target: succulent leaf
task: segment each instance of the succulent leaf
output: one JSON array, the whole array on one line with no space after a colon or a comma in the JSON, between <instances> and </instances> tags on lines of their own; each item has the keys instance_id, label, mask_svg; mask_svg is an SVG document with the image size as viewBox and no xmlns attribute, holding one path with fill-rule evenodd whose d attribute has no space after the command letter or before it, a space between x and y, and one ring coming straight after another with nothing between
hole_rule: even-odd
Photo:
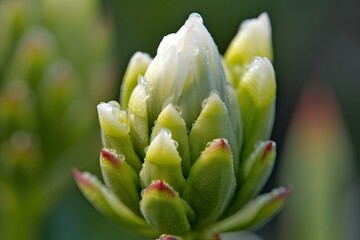
<instances>
[{"instance_id":1,"label":"succulent leaf","mask_svg":"<svg viewBox=\"0 0 360 240\"><path fill-rule=\"evenodd\" d=\"M140 172L140 177L141 183L143 188L147 188L153 181L158 180L163 180L172 186L176 191L180 193L183 191L185 183L185 179L182 173L181 160L178 152L176 148L176 144L171 137L171 132L167 129L162 129L152 142L148 148L145 158L143 166Z\"/></svg>"},{"instance_id":2,"label":"succulent leaf","mask_svg":"<svg viewBox=\"0 0 360 240\"><path fill-rule=\"evenodd\" d=\"M280 211L290 191L289 189L284 187L280 187L271 191L270 193L260 195L251 201L249 203L229 217L222 220L215 224L211 227L209 227L215 231L222 232L238 231L246 229L251 229L259 226L263 224Z\"/></svg>"},{"instance_id":3,"label":"succulent leaf","mask_svg":"<svg viewBox=\"0 0 360 240\"><path fill-rule=\"evenodd\" d=\"M144 220L133 212L116 197L111 191L101 184L97 177L86 172L82 173L75 169L73 171L74 178L78 186L82 192L93 205L101 212L120 224L125 226L147 236L152 237L156 234L147 224Z\"/></svg>"},{"instance_id":4,"label":"succulent leaf","mask_svg":"<svg viewBox=\"0 0 360 240\"><path fill-rule=\"evenodd\" d=\"M141 210L147 222L160 233L166 233L170 234L179 235L186 233L190 230L190 224L187 218L187 212L184 206L184 201L182 201L177 192L173 190L174 189L163 180L158 180L153 182L144 190L142 198L140 205Z\"/></svg>"},{"instance_id":5,"label":"succulent leaf","mask_svg":"<svg viewBox=\"0 0 360 240\"><path fill-rule=\"evenodd\" d=\"M125 159L124 155L119 155L113 150L102 148L100 156L100 164L104 181L107 187L127 206L134 212L140 214L139 208L140 194L139 195L140 188L140 184L139 180L138 175L131 166L129 166Z\"/></svg>"},{"instance_id":6,"label":"succulent leaf","mask_svg":"<svg viewBox=\"0 0 360 240\"><path fill-rule=\"evenodd\" d=\"M232 197L235 189L236 183L235 173L234 173L232 156L230 147L225 139L215 139L202 153L198 160L195 162L190 171L182 197L187 201L194 210L196 215L196 227L202 227L218 219L224 211Z\"/></svg>"}]
</instances>

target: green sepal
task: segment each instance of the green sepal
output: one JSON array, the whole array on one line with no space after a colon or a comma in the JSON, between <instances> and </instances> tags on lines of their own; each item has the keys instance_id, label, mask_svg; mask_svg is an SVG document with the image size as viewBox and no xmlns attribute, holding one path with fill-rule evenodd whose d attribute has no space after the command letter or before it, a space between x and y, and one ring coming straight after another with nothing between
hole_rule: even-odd
<instances>
[{"instance_id":1,"label":"green sepal","mask_svg":"<svg viewBox=\"0 0 360 240\"><path fill-rule=\"evenodd\" d=\"M268 221L276 214L280 211L290 191L289 188L281 187L271 191L270 193L260 195L251 201L249 203L229 217L222 220L209 227L211 229L216 232L225 232L238 231L246 229L252 229L258 227L262 225Z\"/></svg>"},{"instance_id":2,"label":"green sepal","mask_svg":"<svg viewBox=\"0 0 360 240\"><path fill-rule=\"evenodd\" d=\"M100 124L102 132L102 140L104 147L110 149L114 149L117 153L125 156L128 164L132 167L138 172L140 171L142 163L133 148L129 133L130 130L127 121L126 112L121 110L120 111L120 106L116 101L112 101L108 103L101 103L97 106Z\"/></svg>"},{"instance_id":3,"label":"green sepal","mask_svg":"<svg viewBox=\"0 0 360 240\"><path fill-rule=\"evenodd\" d=\"M130 127L130 135L136 151L138 155L143 159L145 155L145 149L149 144L149 130L147 108L147 104L148 94L146 86L141 82L135 87L132 93L129 100L128 116L128 120Z\"/></svg>"},{"instance_id":4,"label":"green sepal","mask_svg":"<svg viewBox=\"0 0 360 240\"><path fill-rule=\"evenodd\" d=\"M229 143L233 155L235 168L237 168L238 162L239 149L234 131L229 115L227 108L216 92L212 92L208 98L203 102L203 108L198 118L194 124L189 134L189 138L190 154L192 163L194 163L199 157L201 153L205 148L207 144L217 138L225 138Z\"/></svg>"},{"instance_id":5,"label":"green sepal","mask_svg":"<svg viewBox=\"0 0 360 240\"><path fill-rule=\"evenodd\" d=\"M177 149L181 158L181 163L183 175L187 177L191 166L189 145L188 140L187 130L185 121L181 117L180 112L171 104L167 105L159 115L156 121L155 125L151 134L151 141L156 137L161 130L165 128L171 130L171 138L176 141L178 145Z\"/></svg>"},{"instance_id":6,"label":"green sepal","mask_svg":"<svg viewBox=\"0 0 360 240\"><path fill-rule=\"evenodd\" d=\"M100 156L100 164L104 181L107 187L127 206L134 212L140 214L139 208L140 194L140 185L138 175L131 166L129 166L125 159L124 155L119 155L113 150L102 148Z\"/></svg>"},{"instance_id":7,"label":"green sepal","mask_svg":"<svg viewBox=\"0 0 360 240\"><path fill-rule=\"evenodd\" d=\"M237 175L238 183L238 190L234 198L233 203L230 208L227 212L232 213L236 211L246 204L247 202L259 193L268 179L272 171L275 162L276 154L276 146L275 142L271 141L264 142L260 142L252 153L243 164L238 177Z\"/></svg>"},{"instance_id":8,"label":"green sepal","mask_svg":"<svg viewBox=\"0 0 360 240\"><path fill-rule=\"evenodd\" d=\"M148 224L158 231L156 232L160 233L164 233L176 235L181 235L187 233L190 229L190 224L187 217L187 212L189 208L184 206L185 202L181 199L176 191L174 191L172 187L162 180L158 180L153 182L144 190L142 198L140 202L140 208L143 215Z\"/></svg>"},{"instance_id":9,"label":"green sepal","mask_svg":"<svg viewBox=\"0 0 360 240\"><path fill-rule=\"evenodd\" d=\"M233 167L233 163L230 146L225 139L215 139L202 153L198 160L194 164L191 169L185 187L182 197L187 201L194 210L196 214L196 227L200 227L213 222L221 216L232 197L236 186L236 180Z\"/></svg>"},{"instance_id":10,"label":"green sepal","mask_svg":"<svg viewBox=\"0 0 360 240\"><path fill-rule=\"evenodd\" d=\"M153 140L148 148L142 168L140 172L140 179L142 187L145 188L150 185L153 181L158 180L163 180L170 184L174 189L180 193L183 191L185 184L185 180L182 173L181 166L181 159L178 152L176 148L175 142L171 139L171 133L166 129L162 129L158 135Z\"/></svg>"},{"instance_id":11,"label":"green sepal","mask_svg":"<svg viewBox=\"0 0 360 240\"><path fill-rule=\"evenodd\" d=\"M265 58L254 58L253 62L248 67L236 89L240 106L244 132L244 144L242 154L242 159L246 159L253 150L257 142L267 140L270 136L273 125L275 113L275 98L276 90L275 73L271 62Z\"/></svg>"},{"instance_id":12,"label":"green sepal","mask_svg":"<svg viewBox=\"0 0 360 240\"><path fill-rule=\"evenodd\" d=\"M84 195L94 206L96 208L105 215L109 217L114 221L123 226L147 237L156 237L157 234L149 227L145 220L137 215L132 211L124 204L107 188L97 179L97 177L87 172L82 173L75 169L74 168L73 175L75 180L79 188Z\"/></svg>"},{"instance_id":13,"label":"green sepal","mask_svg":"<svg viewBox=\"0 0 360 240\"><path fill-rule=\"evenodd\" d=\"M136 86L138 82L139 75L143 76L152 60L152 58L146 53L140 52L136 52L132 57L128 65L122 82L120 96L120 102L123 109L127 109L128 107L129 100L132 92Z\"/></svg>"}]
</instances>

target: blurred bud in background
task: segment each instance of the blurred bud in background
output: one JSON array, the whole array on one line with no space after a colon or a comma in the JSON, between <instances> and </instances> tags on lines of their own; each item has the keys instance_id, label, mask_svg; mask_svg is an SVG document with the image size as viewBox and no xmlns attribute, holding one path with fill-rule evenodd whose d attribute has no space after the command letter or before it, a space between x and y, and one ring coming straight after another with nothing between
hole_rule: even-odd
<instances>
[{"instance_id":1,"label":"blurred bud in background","mask_svg":"<svg viewBox=\"0 0 360 240\"><path fill-rule=\"evenodd\" d=\"M98 101L111 99L114 94L111 90L116 74L113 67L113 60L110 54L112 43L111 22L105 19L100 10L100 3L96 0L61 1L55 0L2 0L0 4L0 27L1 31L0 44L0 239L10 240L15 239L34 239L37 234L37 226L50 208L70 185L70 168L74 165L89 166L89 159L96 155L94 151L99 143L95 108Z\"/></svg>"},{"instance_id":2,"label":"blurred bud in background","mask_svg":"<svg viewBox=\"0 0 360 240\"><path fill-rule=\"evenodd\" d=\"M285 143L283 158L281 165L281 181L290 184L293 189L293 193L289 200L287 207L282 214L281 223L281 239L304 240L332 240L355 239L350 237L351 228L356 223L349 221L348 208L357 211L349 197L350 185L354 180L353 166L353 159L351 143L334 95L328 87L321 85L313 85L306 88L302 94L294 115Z\"/></svg>"}]
</instances>

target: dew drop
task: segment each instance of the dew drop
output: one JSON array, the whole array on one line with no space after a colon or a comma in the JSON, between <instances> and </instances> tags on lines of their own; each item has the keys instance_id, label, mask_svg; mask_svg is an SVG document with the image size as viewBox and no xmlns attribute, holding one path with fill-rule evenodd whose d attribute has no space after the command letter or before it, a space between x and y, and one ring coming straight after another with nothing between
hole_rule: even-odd
<instances>
[{"instance_id":1,"label":"dew drop","mask_svg":"<svg viewBox=\"0 0 360 240\"><path fill-rule=\"evenodd\" d=\"M210 147L210 145L214 142L211 141L206 144L206 148Z\"/></svg>"},{"instance_id":2,"label":"dew drop","mask_svg":"<svg viewBox=\"0 0 360 240\"><path fill-rule=\"evenodd\" d=\"M197 46L193 46L191 49L191 53L194 55L198 55L199 53L199 48Z\"/></svg>"},{"instance_id":3,"label":"dew drop","mask_svg":"<svg viewBox=\"0 0 360 240\"><path fill-rule=\"evenodd\" d=\"M181 115L182 115L182 109L179 105L175 105L174 107L177 112Z\"/></svg>"},{"instance_id":4,"label":"dew drop","mask_svg":"<svg viewBox=\"0 0 360 240\"><path fill-rule=\"evenodd\" d=\"M202 108L206 108L204 107L206 106L208 102L208 98L207 98L203 100L202 104Z\"/></svg>"},{"instance_id":5,"label":"dew drop","mask_svg":"<svg viewBox=\"0 0 360 240\"><path fill-rule=\"evenodd\" d=\"M172 141L174 144L177 149L179 145L179 143L177 141L173 140Z\"/></svg>"},{"instance_id":6,"label":"dew drop","mask_svg":"<svg viewBox=\"0 0 360 240\"><path fill-rule=\"evenodd\" d=\"M171 138L172 135L170 130L166 128L162 128L160 133L164 133L168 135L167 136Z\"/></svg>"},{"instance_id":7,"label":"dew drop","mask_svg":"<svg viewBox=\"0 0 360 240\"><path fill-rule=\"evenodd\" d=\"M258 63L261 59L261 57L254 57L252 60L252 64L254 64Z\"/></svg>"},{"instance_id":8,"label":"dew drop","mask_svg":"<svg viewBox=\"0 0 360 240\"><path fill-rule=\"evenodd\" d=\"M130 129L128 125L124 123L121 123L121 125L125 132L126 131L128 134L130 131Z\"/></svg>"},{"instance_id":9,"label":"dew drop","mask_svg":"<svg viewBox=\"0 0 360 240\"><path fill-rule=\"evenodd\" d=\"M122 154L118 154L117 157L119 161L124 161L125 160L125 156Z\"/></svg>"},{"instance_id":10,"label":"dew drop","mask_svg":"<svg viewBox=\"0 0 360 240\"><path fill-rule=\"evenodd\" d=\"M203 24L203 20L200 14L195 12L196 13L192 13L190 14L188 19L191 20L195 21L199 23Z\"/></svg>"}]
</instances>

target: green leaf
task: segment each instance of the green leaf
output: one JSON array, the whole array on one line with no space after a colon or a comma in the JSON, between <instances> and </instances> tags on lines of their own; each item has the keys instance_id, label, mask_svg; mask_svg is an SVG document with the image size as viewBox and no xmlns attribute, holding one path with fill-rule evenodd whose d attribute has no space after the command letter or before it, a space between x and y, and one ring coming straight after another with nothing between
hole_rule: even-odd
<instances>
[{"instance_id":1,"label":"green leaf","mask_svg":"<svg viewBox=\"0 0 360 240\"><path fill-rule=\"evenodd\" d=\"M149 237L155 237L156 233L149 227L145 220L137 215L132 211L124 204L107 188L102 184L100 182L97 177L86 172L82 173L75 169L73 171L74 178L78 186L84 195L99 211L121 225L126 227L143 235Z\"/></svg>"},{"instance_id":2,"label":"green leaf","mask_svg":"<svg viewBox=\"0 0 360 240\"><path fill-rule=\"evenodd\" d=\"M257 194L259 193L271 174L274 164L276 156L276 146L274 142L270 141L266 141L258 144L253 152L247 159L244 163L239 173L238 180L238 190L235 196L230 208L227 212L232 213L238 210Z\"/></svg>"},{"instance_id":3,"label":"green leaf","mask_svg":"<svg viewBox=\"0 0 360 240\"><path fill-rule=\"evenodd\" d=\"M144 191L142 199L140 205L141 211L149 225L156 229L160 234L163 233L178 235L184 234L190 230L190 224L187 218L187 210L189 209L184 206L185 202L179 197L178 193L173 190L165 181L161 180L157 180L150 184Z\"/></svg>"},{"instance_id":4,"label":"green leaf","mask_svg":"<svg viewBox=\"0 0 360 240\"><path fill-rule=\"evenodd\" d=\"M223 102L217 93L211 93L211 95L205 100L203 104L203 108L198 118L194 124L189 134L189 142L191 158L193 164L199 157L201 153L205 148L207 144L217 138L225 138L229 143L233 155L235 168L237 168L238 163L239 149L234 131L229 115L228 110Z\"/></svg>"},{"instance_id":5,"label":"green leaf","mask_svg":"<svg viewBox=\"0 0 360 240\"><path fill-rule=\"evenodd\" d=\"M238 231L257 227L265 223L270 220L270 218L280 211L288 195L290 190L287 188L281 187L271 191L271 192L266 194L260 195L232 215L216 223L209 228L217 232L225 232Z\"/></svg>"},{"instance_id":6,"label":"green leaf","mask_svg":"<svg viewBox=\"0 0 360 240\"><path fill-rule=\"evenodd\" d=\"M123 203L136 213L140 214L139 208L140 194L140 186L138 174L132 169L125 160L125 158L123 155L119 155L113 150L103 148L101 151L100 160L100 164L102 172L103 177L106 185Z\"/></svg>"},{"instance_id":7,"label":"green leaf","mask_svg":"<svg viewBox=\"0 0 360 240\"><path fill-rule=\"evenodd\" d=\"M182 197L187 201L194 210L196 214L196 226L200 227L213 222L221 216L232 197L236 186L236 180L233 167L233 162L230 147L225 139L216 139L204 150L198 160L195 162L190 171Z\"/></svg>"}]
</instances>

